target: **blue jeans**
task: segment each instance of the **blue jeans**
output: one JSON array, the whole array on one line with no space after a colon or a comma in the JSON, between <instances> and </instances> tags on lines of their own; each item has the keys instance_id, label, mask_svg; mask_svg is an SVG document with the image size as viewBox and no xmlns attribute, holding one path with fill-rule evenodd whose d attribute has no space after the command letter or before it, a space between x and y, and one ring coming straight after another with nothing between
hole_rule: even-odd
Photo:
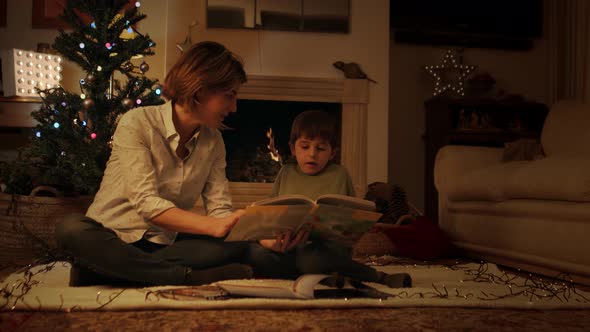
<instances>
[{"instance_id":1,"label":"blue jeans","mask_svg":"<svg viewBox=\"0 0 590 332\"><path fill-rule=\"evenodd\" d=\"M58 246L74 257L74 263L92 270L106 276L149 285L178 285L183 284L187 268L200 269L241 262L248 251L249 243L243 242L225 242L221 239L203 235L179 234L175 242L169 246L152 243L144 239L131 244L123 241L116 235L114 231L91 219L80 215L71 215L64 219L56 228L56 235Z\"/></svg>"}]
</instances>

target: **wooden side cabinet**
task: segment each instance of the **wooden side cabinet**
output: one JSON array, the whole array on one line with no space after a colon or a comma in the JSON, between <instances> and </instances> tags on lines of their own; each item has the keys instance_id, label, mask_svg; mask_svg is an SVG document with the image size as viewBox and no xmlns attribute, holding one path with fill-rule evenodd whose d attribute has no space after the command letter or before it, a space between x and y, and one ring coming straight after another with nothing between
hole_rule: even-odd
<instances>
[{"instance_id":1,"label":"wooden side cabinet","mask_svg":"<svg viewBox=\"0 0 590 332\"><path fill-rule=\"evenodd\" d=\"M434 220L438 220L438 194L434 185L434 164L436 155L439 149L446 145L461 145L503 147L505 143L522 138L539 138L548 109L545 104L518 99L462 98L442 97L435 97L425 102L425 133L423 137L425 146L424 203L425 214Z\"/></svg>"},{"instance_id":2,"label":"wooden side cabinet","mask_svg":"<svg viewBox=\"0 0 590 332\"><path fill-rule=\"evenodd\" d=\"M37 109L41 106L42 101L40 98L28 97L8 97L0 96L0 127L34 127L37 123L31 116L31 112Z\"/></svg>"},{"instance_id":3,"label":"wooden side cabinet","mask_svg":"<svg viewBox=\"0 0 590 332\"><path fill-rule=\"evenodd\" d=\"M27 144L31 129L38 124L31 116L31 112L37 109L41 106L42 102L41 98L25 97L8 97L0 96L0 161L8 161L16 159L18 155L18 148Z\"/></svg>"}]
</instances>

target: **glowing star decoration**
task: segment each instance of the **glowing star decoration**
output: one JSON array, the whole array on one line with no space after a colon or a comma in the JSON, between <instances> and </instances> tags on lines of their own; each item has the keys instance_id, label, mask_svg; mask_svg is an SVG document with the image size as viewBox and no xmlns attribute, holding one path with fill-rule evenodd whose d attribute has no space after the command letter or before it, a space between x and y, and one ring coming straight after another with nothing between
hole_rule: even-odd
<instances>
[{"instance_id":1,"label":"glowing star decoration","mask_svg":"<svg viewBox=\"0 0 590 332\"><path fill-rule=\"evenodd\" d=\"M434 90L433 95L436 96L444 93L450 91L460 96L464 96L464 82L467 76L475 70L477 66L465 65L457 61L455 53L451 50L447 50L443 58L442 64L438 65L426 65L422 68L434 79Z\"/></svg>"}]
</instances>

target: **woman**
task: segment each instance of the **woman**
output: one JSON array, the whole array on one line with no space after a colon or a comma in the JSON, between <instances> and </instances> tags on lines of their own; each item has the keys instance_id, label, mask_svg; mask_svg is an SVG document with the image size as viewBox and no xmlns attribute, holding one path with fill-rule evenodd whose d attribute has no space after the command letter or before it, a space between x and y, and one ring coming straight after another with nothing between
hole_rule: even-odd
<instances>
[{"instance_id":1,"label":"woman","mask_svg":"<svg viewBox=\"0 0 590 332\"><path fill-rule=\"evenodd\" d=\"M251 277L252 271L249 266L235 263L241 260L247 249L247 243L223 243L223 238L237 221L242 211L233 212L225 171L225 147L219 130L225 117L236 110L237 91L246 80L242 62L222 45L214 42L202 42L194 45L182 55L166 76L162 93L168 102L163 105L132 109L121 118L113 138L113 149L99 190L85 217L68 217L57 228L57 240L59 245L74 257L70 285L128 282L147 285L205 284L219 280ZM208 216L202 216L190 211L201 195Z\"/></svg>"}]
</instances>

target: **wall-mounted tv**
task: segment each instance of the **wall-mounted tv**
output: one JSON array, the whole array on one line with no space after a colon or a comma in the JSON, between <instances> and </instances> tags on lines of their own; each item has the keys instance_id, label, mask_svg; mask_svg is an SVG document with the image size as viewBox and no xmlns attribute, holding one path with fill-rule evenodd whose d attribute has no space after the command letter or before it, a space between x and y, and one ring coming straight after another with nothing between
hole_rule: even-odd
<instances>
[{"instance_id":1,"label":"wall-mounted tv","mask_svg":"<svg viewBox=\"0 0 590 332\"><path fill-rule=\"evenodd\" d=\"M543 0L390 0L390 24L395 42L406 43L471 47L514 49L526 50L533 46L533 40L542 36L543 30Z\"/></svg>"}]
</instances>

